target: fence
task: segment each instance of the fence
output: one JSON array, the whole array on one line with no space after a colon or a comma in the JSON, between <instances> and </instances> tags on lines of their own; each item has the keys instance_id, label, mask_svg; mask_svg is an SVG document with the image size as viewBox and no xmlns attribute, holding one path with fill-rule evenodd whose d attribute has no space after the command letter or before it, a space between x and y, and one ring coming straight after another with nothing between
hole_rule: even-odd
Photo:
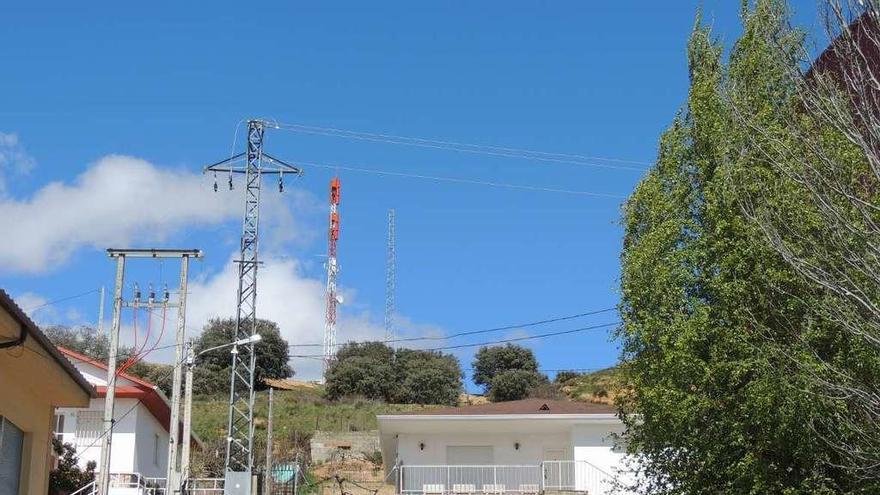
<instances>
[{"instance_id":1,"label":"fence","mask_svg":"<svg viewBox=\"0 0 880 495\"><path fill-rule=\"evenodd\" d=\"M470 494L479 492L489 494L513 493L536 494L541 491L542 481L541 465L453 465L435 466L401 465L399 472L400 493Z\"/></svg>"},{"instance_id":2,"label":"fence","mask_svg":"<svg viewBox=\"0 0 880 495\"><path fill-rule=\"evenodd\" d=\"M585 492L591 495L605 495L610 493L615 481L615 476L586 461L544 461L542 465L544 490L553 491L570 491Z\"/></svg>"},{"instance_id":3,"label":"fence","mask_svg":"<svg viewBox=\"0 0 880 495\"><path fill-rule=\"evenodd\" d=\"M586 461L546 461L537 465L398 465L398 489L400 494L446 495L470 495L474 494L489 495L514 494L523 495L536 494L546 491L569 491L587 493L591 495L606 495L610 493L615 481L615 476Z\"/></svg>"}]
</instances>

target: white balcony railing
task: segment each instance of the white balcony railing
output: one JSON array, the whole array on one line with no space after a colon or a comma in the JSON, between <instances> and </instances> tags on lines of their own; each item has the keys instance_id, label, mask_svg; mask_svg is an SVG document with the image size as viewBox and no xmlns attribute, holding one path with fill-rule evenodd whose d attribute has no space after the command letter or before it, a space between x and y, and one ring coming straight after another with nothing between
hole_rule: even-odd
<instances>
[{"instance_id":1,"label":"white balcony railing","mask_svg":"<svg viewBox=\"0 0 880 495\"><path fill-rule=\"evenodd\" d=\"M400 494L443 495L498 495L509 494L524 495L537 494L547 491L568 491L586 493L590 495L610 495L615 480L615 476L586 461L545 461L540 464L528 465L398 465L398 489Z\"/></svg>"},{"instance_id":2,"label":"white balcony railing","mask_svg":"<svg viewBox=\"0 0 880 495\"><path fill-rule=\"evenodd\" d=\"M563 460L565 461L546 461L542 462L543 480L543 489L549 491L568 491L585 492L591 495L605 495L611 493L615 480L614 475L586 461Z\"/></svg>"},{"instance_id":3,"label":"white balcony railing","mask_svg":"<svg viewBox=\"0 0 880 495\"><path fill-rule=\"evenodd\" d=\"M541 491L541 465L401 465L399 472L399 493L422 493L434 495L445 495L449 494L464 495L476 494L497 495L507 493L536 494Z\"/></svg>"}]
</instances>

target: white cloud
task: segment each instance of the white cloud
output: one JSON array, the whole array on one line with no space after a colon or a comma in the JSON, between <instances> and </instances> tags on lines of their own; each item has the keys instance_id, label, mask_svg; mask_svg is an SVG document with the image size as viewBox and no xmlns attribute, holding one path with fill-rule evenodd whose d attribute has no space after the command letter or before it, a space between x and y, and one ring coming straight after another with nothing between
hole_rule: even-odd
<instances>
[{"instance_id":1,"label":"white cloud","mask_svg":"<svg viewBox=\"0 0 880 495\"><path fill-rule=\"evenodd\" d=\"M8 173L15 175L26 175L33 169L36 163L35 159L29 155L21 144L16 133L6 133L0 132L0 194L5 193L6 187L6 182L4 176Z\"/></svg>"},{"instance_id":2,"label":"white cloud","mask_svg":"<svg viewBox=\"0 0 880 495\"><path fill-rule=\"evenodd\" d=\"M33 318L36 311L45 310L49 307L44 305L49 302L46 298L33 292L24 292L14 297L16 303L29 317Z\"/></svg>"},{"instance_id":3,"label":"white cloud","mask_svg":"<svg viewBox=\"0 0 880 495\"><path fill-rule=\"evenodd\" d=\"M7 271L33 273L43 272L63 264L80 248L104 249L113 246L125 246L136 242L140 246L160 243L174 233L197 226L211 225L240 218L242 208L240 187L230 196L228 191L222 194L213 192L210 178L190 172L159 168L146 161L128 156L111 155L100 159L69 184L52 181L26 199L0 198L0 230L10 242L0 243L0 266ZM262 223L274 224L267 232L284 232L281 242L308 237L298 229L288 208L279 204L283 200L277 195L266 195L268 214ZM301 191L294 191L288 198L293 198L294 203L309 204L311 196ZM8 135L0 135L0 142L16 142Z\"/></svg>"},{"instance_id":4,"label":"white cloud","mask_svg":"<svg viewBox=\"0 0 880 495\"><path fill-rule=\"evenodd\" d=\"M264 258L265 263L260 269L258 281L257 317L274 321L279 325L282 335L290 344L319 343L323 341L325 314L325 290L323 281L304 276L298 261L288 258L274 258L270 256ZM212 317L234 317L237 282L237 269L230 260L222 271L204 279L191 282L187 304L187 327L200 328ZM365 312L350 316L343 312L338 321L338 339L340 343L352 340L376 340L383 338L384 330L372 321L369 313ZM314 380L320 378L321 364L320 359L298 358L292 360L298 380ZM293 347L290 354L318 355L322 353L322 347ZM351 293L346 293L346 303L353 302Z\"/></svg>"}]
</instances>

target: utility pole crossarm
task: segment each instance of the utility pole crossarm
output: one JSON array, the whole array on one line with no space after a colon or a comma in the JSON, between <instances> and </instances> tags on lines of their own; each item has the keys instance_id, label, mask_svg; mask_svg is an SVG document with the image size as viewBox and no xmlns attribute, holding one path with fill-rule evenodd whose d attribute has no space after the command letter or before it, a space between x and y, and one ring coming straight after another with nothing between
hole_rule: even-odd
<instances>
[{"instance_id":1,"label":"utility pole crossarm","mask_svg":"<svg viewBox=\"0 0 880 495\"><path fill-rule=\"evenodd\" d=\"M183 257L202 258L202 251L198 249L167 249L155 248L133 249L123 249L109 248L107 251L109 257L114 258L122 256L133 258L181 258Z\"/></svg>"}]
</instances>

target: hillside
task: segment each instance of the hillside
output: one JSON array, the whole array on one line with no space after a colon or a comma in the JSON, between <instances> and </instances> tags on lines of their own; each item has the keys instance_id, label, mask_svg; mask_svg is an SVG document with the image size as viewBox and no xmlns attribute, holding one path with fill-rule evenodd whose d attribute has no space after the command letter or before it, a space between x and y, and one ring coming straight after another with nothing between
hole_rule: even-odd
<instances>
[{"instance_id":1,"label":"hillside","mask_svg":"<svg viewBox=\"0 0 880 495\"><path fill-rule=\"evenodd\" d=\"M620 394L621 384L621 372L619 368L615 367L609 368L581 375L566 382L562 387L562 391L569 399L574 400L589 402L609 404L613 404L616 396Z\"/></svg>"},{"instance_id":2,"label":"hillside","mask_svg":"<svg viewBox=\"0 0 880 495\"><path fill-rule=\"evenodd\" d=\"M405 404L389 404L378 401L358 399L339 401L329 401L323 397L323 386L290 380L275 384L286 389L275 389L275 403L274 407L275 431L282 435L308 435L317 430L328 431L362 431L376 429L376 415L431 408L438 406ZM612 404L619 390L620 372L618 368L613 367L579 376L568 381L561 388L565 396L572 400ZM193 430L204 440L209 442L223 437L226 433L228 409L226 396L196 397L193 408ZM257 392L255 403L255 426L259 435L264 435L268 403L268 391ZM486 402L485 397L462 394L462 404L477 404Z\"/></svg>"},{"instance_id":3,"label":"hillside","mask_svg":"<svg viewBox=\"0 0 880 495\"><path fill-rule=\"evenodd\" d=\"M375 415L428 408L433 406L390 404L366 400L353 400L332 402L322 398L322 387L309 384L308 386L296 387L292 390L276 390L274 394L274 431L281 435L310 434L315 430L334 431L359 431L377 429ZM228 400L225 396L195 398L193 408L193 431L205 441L211 441L225 436L227 426ZM268 391L257 392L255 403L255 427L258 431L258 436L264 436L268 405Z\"/></svg>"}]
</instances>

